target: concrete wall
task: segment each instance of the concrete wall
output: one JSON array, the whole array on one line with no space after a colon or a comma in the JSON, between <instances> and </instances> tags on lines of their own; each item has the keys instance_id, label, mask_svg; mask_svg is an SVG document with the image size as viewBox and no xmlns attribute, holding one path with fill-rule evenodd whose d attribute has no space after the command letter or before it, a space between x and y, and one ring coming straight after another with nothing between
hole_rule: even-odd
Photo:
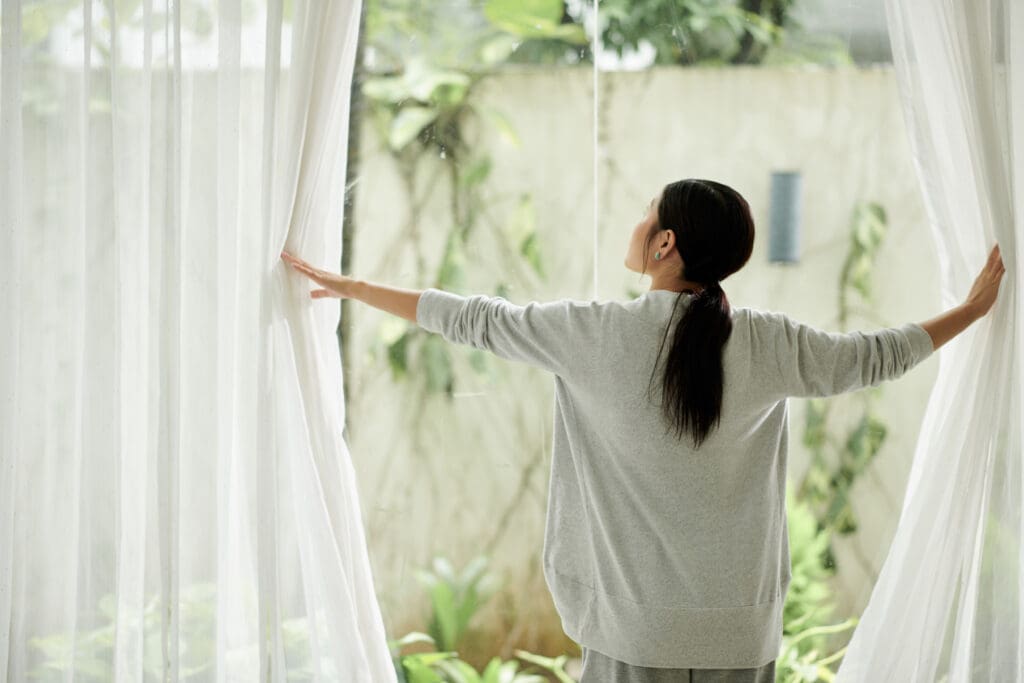
<instances>
[{"instance_id":1,"label":"concrete wall","mask_svg":"<svg viewBox=\"0 0 1024 683\"><path fill-rule=\"evenodd\" d=\"M598 216L594 216L593 75L586 69L511 71L483 82L476 100L503 112L519 135L521 147L510 145L492 126L468 125L468 140L494 157L494 168L484 187L485 204L467 252L468 292L492 293L498 274L510 282L513 302L562 297L623 299L650 284L622 266L627 241L644 205L665 183L684 177L709 177L736 187L752 205L759 230L752 261L722 284L734 305L779 310L822 328L837 330L838 273L847 249L852 207L861 200L879 201L888 212L890 229L874 276L877 316L856 318L853 328L868 329L927 319L939 312L936 263L891 69L682 69L667 67L638 72L602 74L599 87ZM350 374L350 435L378 591L390 631L422 623L421 589L411 574L434 554L446 554L460 564L486 549L520 603L510 608L523 616L553 614L539 571L548 475L552 402L551 378L537 370L494 358L490 376L471 371L466 350L457 350L459 392L452 401L424 397L421 379L393 383L376 335L398 333L402 324L367 306L353 305L355 366ZM357 197L353 275L399 286L430 287L448 222L448 181L441 159L429 159L419 167L420 208L410 207L398 167L371 126L365 126ZM938 364L935 356L899 381L884 386L879 404L890 431L884 450L854 490L860 533L836 541L840 572L834 584L840 614L860 612L895 529L919 425ZM801 264L781 267L767 262L770 171L795 168L804 174ZM523 192L533 196L548 281L540 280L495 244ZM808 462L801 441L804 401L791 399L790 476L799 477Z\"/></svg>"}]
</instances>

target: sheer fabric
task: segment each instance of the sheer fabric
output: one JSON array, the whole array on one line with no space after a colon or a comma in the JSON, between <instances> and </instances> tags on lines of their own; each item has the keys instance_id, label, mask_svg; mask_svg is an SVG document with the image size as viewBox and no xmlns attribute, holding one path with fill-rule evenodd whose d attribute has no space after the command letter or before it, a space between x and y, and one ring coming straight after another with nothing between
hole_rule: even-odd
<instances>
[{"instance_id":1,"label":"sheer fabric","mask_svg":"<svg viewBox=\"0 0 1024 683\"><path fill-rule=\"evenodd\" d=\"M0 677L5 680L378 681L395 680L367 555L354 473L342 432L345 410L337 342L338 300L312 302L307 282L278 259L282 247L335 271L340 259L349 99L361 2L269 1L26 2L3 0L0 84L0 321ZM262 145L247 145L254 130Z\"/></svg>"},{"instance_id":2,"label":"sheer fabric","mask_svg":"<svg viewBox=\"0 0 1024 683\"><path fill-rule=\"evenodd\" d=\"M923 421L897 530L878 581L838 673L838 682L1024 681L1022 564L1021 432L1024 379L1021 366L1022 322L1018 270L1024 233L1024 73L1024 4L1011 0L888 0L887 9L899 86L941 270L942 302L948 307L961 303L995 242L999 243L1006 271L994 309L940 350L940 368Z\"/></svg>"}]
</instances>

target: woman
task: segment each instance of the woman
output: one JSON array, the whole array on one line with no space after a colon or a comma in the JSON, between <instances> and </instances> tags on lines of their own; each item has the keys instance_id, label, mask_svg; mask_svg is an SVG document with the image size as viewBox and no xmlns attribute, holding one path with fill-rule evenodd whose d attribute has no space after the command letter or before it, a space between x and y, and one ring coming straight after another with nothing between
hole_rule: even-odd
<instances>
[{"instance_id":1,"label":"woman","mask_svg":"<svg viewBox=\"0 0 1024 683\"><path fill-rule=\"evenodd\" d=\"M515 305L500 297L393 288L322 271L285 253L284 259L321 286L310 295L354 298L417 323L450 341L489 350L500 357L541 367L555 374L555 403L552 463L543 557L544 574L566 633L583 647L582 682L772 681L781 641L783 605L790 579L785 503L787 448L787 397L826 396L859 389L901 376L992 308L1004 270L996 245L964 303L929 321L869 332L831 333L800 323L781 313L731 306L719 283L744 266L753 251L754 225L748 203L731 187L709 180L686 179L666 185L633 231L624 263L628 269L652 276L650 292L628 302L563 300Z\"/></svg>"}]
</instances>

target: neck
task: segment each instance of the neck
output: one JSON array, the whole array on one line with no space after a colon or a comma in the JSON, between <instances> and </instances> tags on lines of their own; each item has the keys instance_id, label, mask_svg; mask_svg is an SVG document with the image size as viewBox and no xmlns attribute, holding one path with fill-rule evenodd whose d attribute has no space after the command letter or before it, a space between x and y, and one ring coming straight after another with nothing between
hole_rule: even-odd
<instances>
[{"instance_id":1,"label":"neck","mask_svg":"<svg viewBox=\"0 0 1024 683\"><path fill-rule=\"evenodd\" d=\"M699 283L676 279L659 278L654 280L650 288L651 291L658 290L665 290L675 292L686 291L696 293L700 291L704 286Z\"/></svg>"}]
</instances>

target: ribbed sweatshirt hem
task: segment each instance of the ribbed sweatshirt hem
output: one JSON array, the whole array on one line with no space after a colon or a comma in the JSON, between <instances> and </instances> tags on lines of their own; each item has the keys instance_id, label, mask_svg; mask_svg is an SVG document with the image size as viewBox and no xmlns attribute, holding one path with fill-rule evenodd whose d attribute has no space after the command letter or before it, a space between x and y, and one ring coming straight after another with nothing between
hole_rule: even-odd
<instances>
[{"instance_id":1,"label":"ribbed sweatshirt hem","mask_svg":"<svg viewBox=\"0 0 1024 683\"><path fill-rule=\"evenodd\" d=\"M781 647L784 598L789 579L782 585L780 594L775 600L752 605L731 607L683 607L643 604L624 598L606 594L545 564L544 573L562 622L564 632L578 644L632 665L659 668L751 668L763 666L777 658ZM566 615L583 615L577 620L566 619Z\"/></svg>"}]
</instances>

